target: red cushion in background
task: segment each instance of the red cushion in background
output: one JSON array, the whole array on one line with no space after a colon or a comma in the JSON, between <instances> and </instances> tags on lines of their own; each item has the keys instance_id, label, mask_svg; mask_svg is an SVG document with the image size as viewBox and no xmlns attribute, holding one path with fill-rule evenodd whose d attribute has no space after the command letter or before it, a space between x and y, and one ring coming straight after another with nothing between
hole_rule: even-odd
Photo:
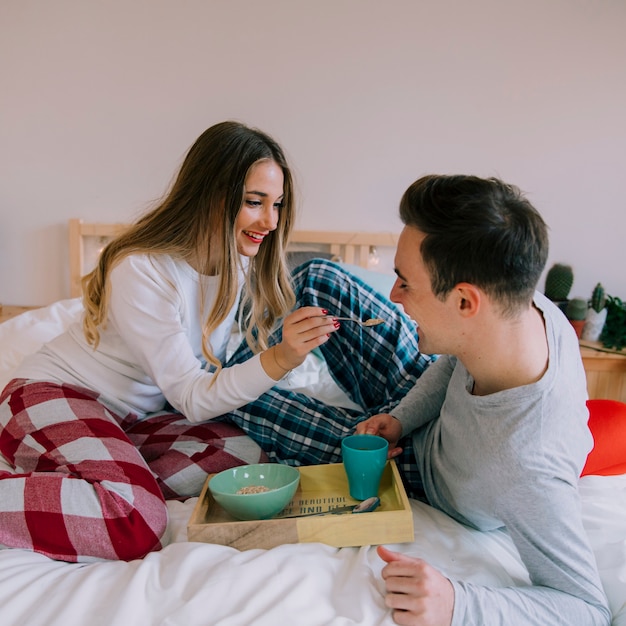
<instances>
[{"instance_id":1,"label":"red cushion in background","mask_svg":"<svg viewBox=\"0 0 626 626\"><path fill-rule=\"evenodd\" d=\"M598 475L614 475L626 473L626 404L618 401L605 399L591 399L586 402L590 413L589 426L594 438L594 447L589 454L581 475L593 474Z\"/></svg>"}]
</instances>

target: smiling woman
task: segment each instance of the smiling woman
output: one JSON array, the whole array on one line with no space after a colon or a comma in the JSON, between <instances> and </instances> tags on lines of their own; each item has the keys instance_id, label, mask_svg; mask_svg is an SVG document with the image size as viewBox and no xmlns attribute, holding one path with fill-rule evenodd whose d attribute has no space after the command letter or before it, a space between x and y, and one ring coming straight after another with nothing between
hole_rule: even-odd
<instances>
[{"instance_id":1,"label":"smiling woman","mask_svg":"<svg viewBox=\"0 0 626 626\"><path fill-rule=\"evenodd\" d=\"M250 257L256 255L265 238L277 228L280 210L282 206L284 178L282 170L273 160L262 160L252 165L245 179L244 201L235 223L235 233L237 241L237 248L240 254Z\"/></svg>"},{"instance_id":2,"label":"smiling woman","mask_svg":"<svg viewBox=\"0 0 626 626\"><path fill-rule=\"evenodd\" d=\"M161 546L166 520L164 500L198 495L207 475L233 466L270 460L295 465L339 461L341 439L352 431L363 414L385 411L395 404L430 361L419 355L413 325L391 302L330 261L312 260L290 272L285 254L294 219L292 176L282 150L267 134L235 122L224 122L207 129L191 147L170 190L156 207L114 236L101 251L96 267L82 279L84 315L64 332L22 362L0 398L0 451L22 474L0 480L0 544L37 550L57 559L73 561L94 557L133 559ZM278 383L318 348L330 374L350 400L350 408L334 406ZM11 501L31 501L23 494L58 494L56 526L39 522L17 527L9 522ZM354 324L341 325L337 318L357 315L360 319L381 318L388 323L363 331ZM246 337L233 351L228 345L235 320ZM48 501L44 512L35 507L27 513L35 521L51 508Z\"/></svg>"}]
</instances>

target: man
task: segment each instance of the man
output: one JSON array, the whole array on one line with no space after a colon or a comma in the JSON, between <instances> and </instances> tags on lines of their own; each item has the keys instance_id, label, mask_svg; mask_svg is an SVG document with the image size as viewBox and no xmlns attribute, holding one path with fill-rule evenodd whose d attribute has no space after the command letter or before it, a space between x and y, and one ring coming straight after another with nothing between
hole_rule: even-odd
<instances>
[{"instance_id":1,"label":"man","mask_svg":"<svg viewBox=\"0 0 626 626\"><path fill-rule=\"evenodd\" d=\"M386 602L398 624L429 626L609 625L611 617L581 518L577 481L593 442L587 425L586 382L575 334L562 312L535 289L547 259L548 241L546 223L519 190L496 179L482 179L471 176L425 176L411 185L401 200L400 215L404 223L395 258L396 281L390 296L417 322L421 352L442 354L426 371L391 414L378 414L359 424L357 432L378 434L390 441L390 457L402 453L397 442L409 433L421 484L410 487L422 489L426 501L462 523L483 530L506 527L530 573L531 587L489 588L448 578L424 561L379 548L379 556L388 563L381 572L386 584Z\"/></svg>"}]
</instances>

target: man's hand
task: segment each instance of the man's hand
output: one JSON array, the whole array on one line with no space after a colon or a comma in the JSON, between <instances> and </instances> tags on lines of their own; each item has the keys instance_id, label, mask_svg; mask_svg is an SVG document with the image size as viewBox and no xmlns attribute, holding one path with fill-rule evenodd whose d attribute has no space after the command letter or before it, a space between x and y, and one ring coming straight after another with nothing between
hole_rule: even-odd
<instances>
[{"instance_id":1,"label":"man's hand","mask_svg":"<svg viewBox=\"0 0 626 626\"><path fill-rule=\"evenodd\" d=\"M397 456L402 452L402 448L397 446L398 442L402 435L402 427L399 421L390 414L377 414L357 424L356 430L356 434L368 434L377 435L386 439L389 443L389 447L388 458L393 458Z\"/></svg>"},{"instance_id":2,"label":"man's hand","mask_svg":"<svg viewBox=\"0 0 626 626\"><path fill-rule=\"evenodd\" d=\"M392 616L395 622L403 626L451 626L454 603L454 590L450 581L437 570L422 560L391 551L382 546L378 546L377 553L387 564L381 571L386 587L385 604L393 610Z\"/></svg>"}]
</instances>

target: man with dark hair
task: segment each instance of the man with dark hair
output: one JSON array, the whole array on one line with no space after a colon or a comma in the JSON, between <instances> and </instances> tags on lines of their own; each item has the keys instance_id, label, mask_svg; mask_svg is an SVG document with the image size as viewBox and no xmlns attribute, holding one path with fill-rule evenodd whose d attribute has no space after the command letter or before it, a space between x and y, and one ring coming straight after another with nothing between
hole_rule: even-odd
<instances>
[{"instance_id":1,"label":"man with dark hair","mask_svg":"<svg viewBox=\"0 0 626 626\"><path fill-rule=\"evenodd\" d=\"M578 479L594 441L587 426L586 381L575 334L563 313L535 289L548 253L547 227L539 214L518 189L499 180L464 176L427 176L410 185L401 200L400 215L405 225L399 239L395 260L396 281L390 295L418 324L420 351L440 355L391 414L378 414L359 424L356 432L378 434L390 441L390 457L400 456L418 471L406 476L410 491L462 523L484 531L505 526L530 574L531 586L492 588L450 579L425 562L379 547L386 587L386 602L398 624L433 626L609 625L612 619L581 518Z\"/></svg>"}]
</instances>

